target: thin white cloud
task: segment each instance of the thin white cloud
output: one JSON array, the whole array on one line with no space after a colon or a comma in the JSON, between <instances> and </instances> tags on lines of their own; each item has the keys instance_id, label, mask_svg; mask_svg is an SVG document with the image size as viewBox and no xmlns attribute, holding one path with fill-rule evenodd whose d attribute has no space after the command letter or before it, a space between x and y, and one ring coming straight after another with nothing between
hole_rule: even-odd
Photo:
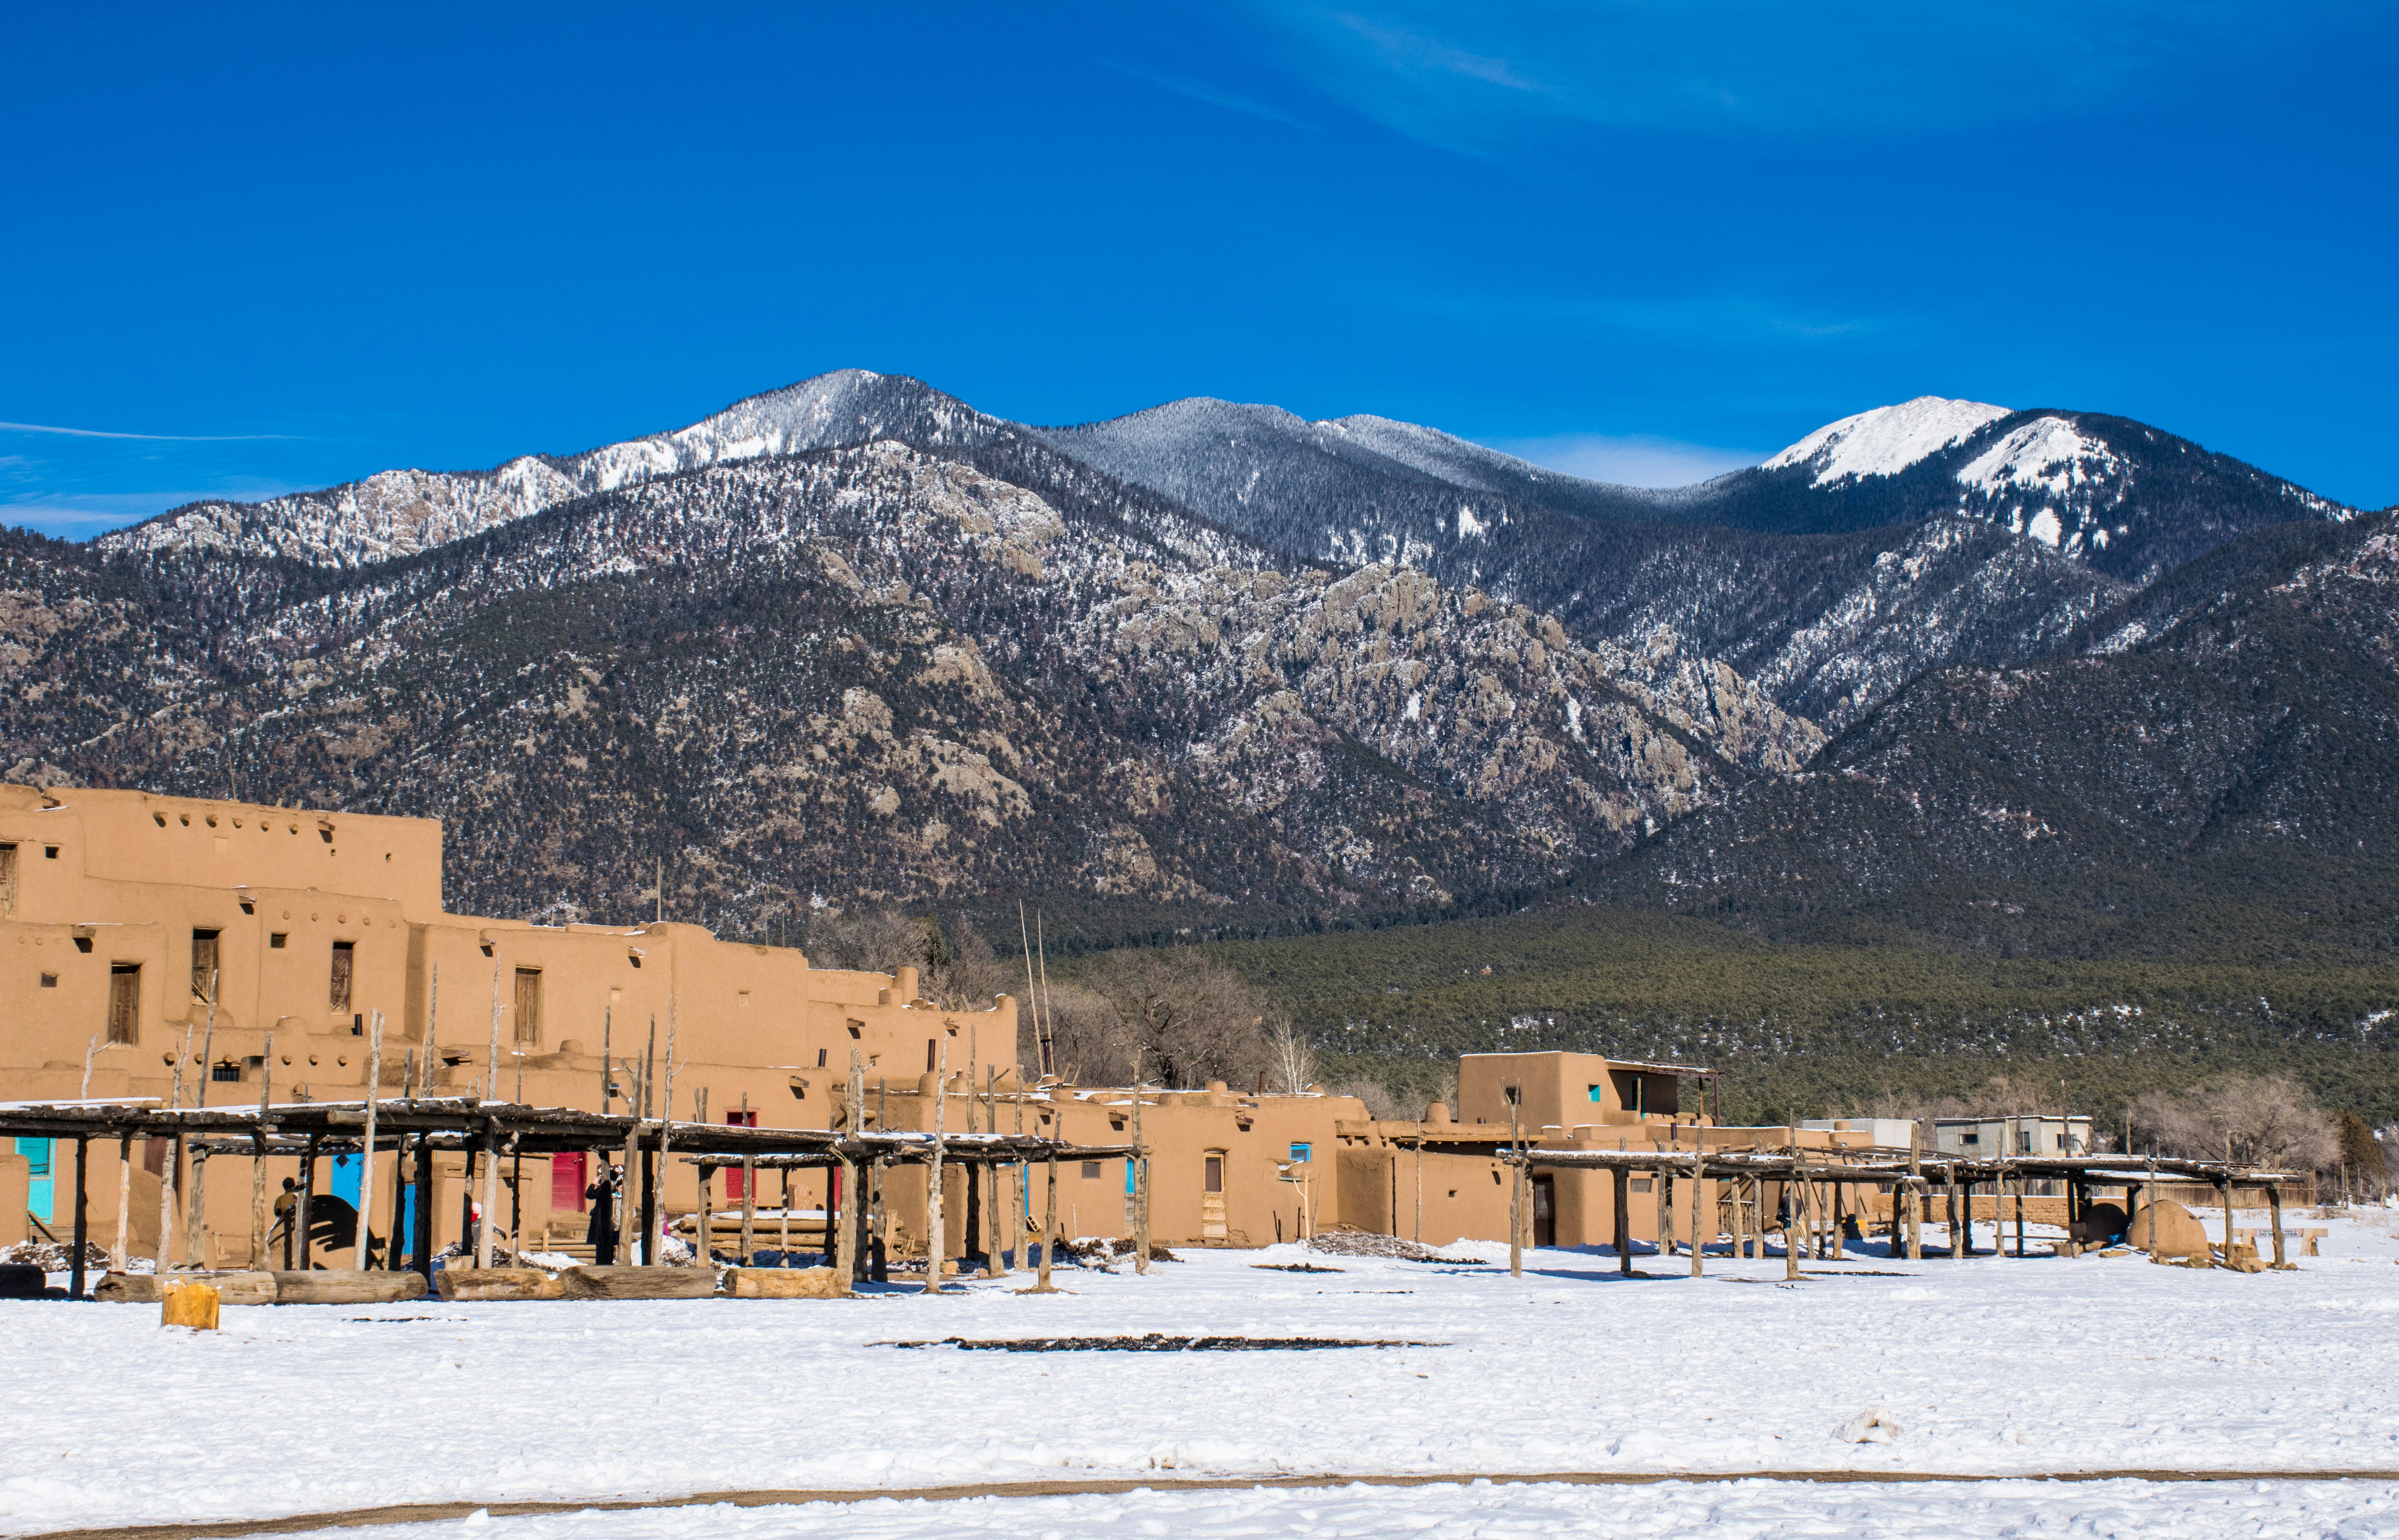
<instances>
[{"instance_id":1,"label":"thin white cloud","mask_svg":"<svg viewBox=\"0 0 2399 1540\"><path fill-rule=\"evenodd\" d=\"M82 438L166 442L234 442L292 439L300 436L277 434L262 434L218 436L162 435L99 430L68 426L0 421L0 431L37 433Z\"/></svg>"},{"instance_id":2,"label":"thin white cloud","mask_svg":"<svg viewBox=\"0 0 2399 1540\"><path fill-rule=\"evenodd\" d=\"M1556 471L1618 485L1651 488L1683 487L1760 463L1769 452L1722 448L1645 435L1569 434L1488 441L1488 446Z\"/></svg>"},{"instance_id":3,"label":"thin white cloud","mask_svg":"<svg viewBox=\"0 0 2399 1540\"><path fill-rule=\"evenodd\" d=\"M1158 74L1111 61L1101 61L1107 67L1163 89L1220 108L1314 132L1321 131L1317 125L1298 119L1272 107L1188 78Z\"/></svg>"}]
</instances>

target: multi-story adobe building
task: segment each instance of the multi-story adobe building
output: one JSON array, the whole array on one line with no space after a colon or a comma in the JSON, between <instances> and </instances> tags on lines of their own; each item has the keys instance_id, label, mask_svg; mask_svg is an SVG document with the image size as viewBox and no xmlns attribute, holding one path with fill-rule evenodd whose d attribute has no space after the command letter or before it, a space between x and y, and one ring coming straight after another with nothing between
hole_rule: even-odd
<instances>
[{"instance_id":1,"label":"multi-story adobe building","mask_svg":"<svg viewBox=\"0 0 2399 1540\"><path fill-rule=\"evenodd\" d=\"M0 1101L144 1098L192 1104L363 1098L376 1019L382 1020L380 1095L479 1095L537 1105L620 1110L646 1061L662 1113L671 1042L675 1116L773 1127L840 1128L853 1053L864 1074L866 1126L924 1130L1022 1129L1091 1146L1131 1139L1132 1090L1065 1086L1038 1074L1010 995L979 1011L944 1008L920 996L916 972L816 969L799 950L722 940L693 924L553 926L448 913L441 905L439 823L99 790L0 788ZM1469 1055L1460 1062L1457 1113L1436 1102L1419 1121L1373 1120L1355 1098L1208 1088L1144 1092L1141 1135L1151 1155L1151 1233L1165 1245L1256 1245L1340 1226L1423 1239L1507 1238L1511 1184L1498 1154L1516 1136L1531 1146L1681 1151L1781 1143L1784 1130L1716 1128L1679 1100L1699 1068L1559 1053ZM532 1248L581 1236L599 1153L504 1163L500 1226ZM1530 1237L1545 1245L1604 1245L1615 1235L1612 1182L1600 1171L1559 1171L1532 1179ZM65 1221L67 1162L46 1141L0 1153L0 1240ZM1061 1232L1071 1236L1123 1236L1132 1224L1126 1161L1074 1162L1060 1172ZM166 1238L171 1259L215 1266L251 1263L248 1173L204 1187L201 1257L184 1258L184 1221ZM1000 1204L1037 1204L1021 1172L979 1194L958 1169L945 1190L949 1253L967 1250L970 1208L988 1245ZM136 1254L156 1255L166 1141L148 1141L132 1170L126 1224ZM438 1157L431 1196L437 1247L458 1238L465 1222L462 1156ZM923 1175L906 1169L887 1189L900 1250L922 1249ZM87 1188L92 1235L115 1236L118 1188L103 1149ZM663 1176L662 1207L671 1217L698 1207L697 1172L673 1160ZM1658 1195L1647 1178L1631 1184L1631 1234L1655 1241ZM356 1198L355 1156L319 1172L317 1191ZM803 1172L797 1201L820 1209L828 1177ZM1865 1141L1829 1129L1800 1136L1825 1146ZM766 1178L757 1201L780 1203L779 1179ZM400 1188L387 1154L375 1190Z\"/></svg>"}]
</instances>

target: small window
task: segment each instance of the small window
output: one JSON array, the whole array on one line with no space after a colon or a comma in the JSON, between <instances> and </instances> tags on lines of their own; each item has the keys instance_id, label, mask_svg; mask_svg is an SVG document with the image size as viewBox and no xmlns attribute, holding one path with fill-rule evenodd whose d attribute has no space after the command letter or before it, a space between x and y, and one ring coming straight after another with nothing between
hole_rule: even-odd
<instances>
[{"instance_id":1,"label":"small window","mask_svg":"<svg viewBox=\"0 0 2399 1540\"><path fill-rule=\"evenodd\" d=\"M1308 1142L1295 1141L1290 1145L1291 1160L1305 1163L1311 1161L1311 1146Z\"/></svg>"},{"instance_id":2,"label":"small window","mask_svg":"<svg viewBox=\"0 0 2399 1540\"><path fill-rule=\"evenodd\" d=\"M274 950L286 950L288 939L288 933L275 932L270 934L269 942L270 948Z\"/></svg>"},{"instance_id":3,"label":"small window","mask_svg":"<svg viewBox=\"0 0 2399 1540\"><path fill-rule=\"evenodd\" d=\"M344 940L332 942L329 994L330 1002L329 1008L335 1012L347 1011L351 1005L354 972L355 943Z\"/></svg>"},{"instance_id":4,"label":"small window","mask_svg":"<svg viewBox=\"0 0 2399 1540\"><path fill-rule=\"evenodd\" d=\"M39 976L39 987L47 989L57 988L58 976L50 973L44 973Z\"/></svg>"},{"instance_id":5,"label":"small window","mask_svg":"<svg viewBox=\"0 0 2399 1540\"><path fill-rule=\"evenodd\" d=\"M1102 1162L1087 1161L1081 1164L1081 1173L1083 1180L1095 1181L1100 1180L1102 1175Z\"/></svg>"},{"instance_id":6,"label":"small window","mask_svg":"<svg viewBox=\"0 0 2399 1540\"><path fill-rule=\"evenodd\" d=\"M242 1078L240 1065L231 1062L222 1062L211 1066L210 1079L216 1083L239 1083Z\"/></svg>"},{"instance_id":7,"label":"small window","mask_svg":"<svg viewBox=\"0 0 2399 1540\"><path fill-rule=\"evenodd\" d=\"M16 909L18 901L18 846L13 844L0 844L0 907L11 912Z\"/></svg>"},{"instance_id":8,"label":"small window","mask_svg":"<svg viewBox=\"0 0 2399 1540\"><path fill-rule=\"evenodd\" d=\"M1504 1087L1504 1099L1510 1104L1513 1105L1521 1103L1521 1092L1522 1088L1520 1085L1511 1085Z\"/></svg>"},{"instance_id":9,"label":"small window","mask_svg":"<svg viewBox=\"0 0 2399 1540\"><path fill-rule=\"evenodd\" d=\"M1630 1191L1633 1193L1649 1193L1653 1191L1653 1182L1651 1179L1633 1179L1630 1183Z\"/></svg>"},{"instance_id":10,"label":"small window","mask_svg":"<svg viewBox=\"0 0 2399 1540\"><path fill-rule=\"evenodd\" d=\"M629 950L629 960L631 966L637 970L643 966L643 953L637 950Z\"/></svg>"},{"instance_id":11,"label":"small window","mask_svg":"<svg viewBox=\"0 0 2399 1540\"><path fill-rule=\"evenodd\" d=\"M238 903L243 915L255 915L255 906L253 900L244 899Z\"/></svg>"},{"instance_id":12,"label":"small window","mask_svg":"<svg viewBox=\"0 0 2399 1540\"><path fill-rule=\"evenodd\" d=\"M938 1067L937 1056L938 1039L928 1039L926 1069L928 1073L936 1071Z\"/></svg>"},{"instance_id":13,"label":"small window","mask_svg":"<svg viewBox=\"0 0 2399 1540\"><path fill-rule=\"evenodd\" d=\"M1203 1191L1208 1194L1221 1195L1224 1191L1224 1156L1217 1155L1210 1155L1205 1157L1203 1165Z\"/></svg>"},{"instance_id":14,"label":"small window","mask_svg":"<svg viewBox=\"0 0 2399 1540\"><path fill-rule=\"evenodd\" d=\"M847 1034L852 1040L860 1039L862 1034L862 1022L856 1020L850 1020L847 1023Z\"/></svg>"},{"instance_id":15,"label":"small window","mask_svg":"<svg viewBox=\"0 0 2399 1540\"><path fill-rule=\"evenodd\" d=\"M828 1067L829 1049L819 1048L817 1058L817 1067L823 1068Z\"/></svg>"},{"instance_id":16,"label":"small window","mask_svg":"<svg viewBox=\"0 0 2399 1540\"><path fill-rule=\"evenodd\" d=\"M76 951L80 953L88 954L93 951L92 938L86 936L78 936L74 939Z\"/></svg>"},{"instance_id":17,"label":"small window","mask_svg":"<svg viewBox=\"0 0 2399 1540\"><path fill-rule=\"evenodd\" d=\"M329 823L325 823L319 826L319 831L322 842L330 845L333 843L334 833L332 826Z\"/></svg>"},{"instance_id":18,"label":"small window","mask_svg":"<svg viewBox=\"0 0 2399 1540\"><path fill-rule=\"evenodd\" d=\"M138 1038L141 966L137 964L115 964L112 967L107 1034L110 1044L133 1044Z\"/></svg>"},{"instance_id":19,"label":"small window","mask_svg":"<svg viewBox=\"0 0 2399 1540\"><path fill-rule=\"evenodd\" d=\"M1978 1131L1968 1131L1962 1135L1962 1142L1966 1144L1980 1144L1980 1135Z\"/></svg>"},{"instance_id":20,"label":"small window","mask_svg":"<svg viewBox=\"0 0 2399 1540\"><path fill-rule=\"evenodd\" d=\"M48 859L57 859L60 853L60 847L56 845L46 845L44 849L45 858Z\"/></svg>"},{"instance_id":21,"label":"small window","mask_svg":"<svg viewBox=\"0 0 2399 1540\"><path fill-rule=\"evenodd\" d=\"M1603 1086L1595 1084L1588 1086L1588 1099L1591 1102L1597 1103L1604 1101Z\"/></svg>"}]
</instances>

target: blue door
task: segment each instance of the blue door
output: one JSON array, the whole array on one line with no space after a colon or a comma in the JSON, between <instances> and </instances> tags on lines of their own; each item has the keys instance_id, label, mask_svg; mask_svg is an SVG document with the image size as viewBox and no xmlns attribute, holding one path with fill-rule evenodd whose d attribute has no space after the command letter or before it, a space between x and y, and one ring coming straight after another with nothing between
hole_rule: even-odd
<instances>
[{"instance_id":1,"label":"blue door","mask_svg":"<svg viewBox=\"0 0 2399 1540\"><path fill-rule=\"evenodd\" d=\"M29 1160L31 1166L28 1210L47 1225L54 1222L54 1178L52 1165L52 1141L48 1139L19 1137L15 1142L16 1152Z\"/></svg>"}]
</instances>

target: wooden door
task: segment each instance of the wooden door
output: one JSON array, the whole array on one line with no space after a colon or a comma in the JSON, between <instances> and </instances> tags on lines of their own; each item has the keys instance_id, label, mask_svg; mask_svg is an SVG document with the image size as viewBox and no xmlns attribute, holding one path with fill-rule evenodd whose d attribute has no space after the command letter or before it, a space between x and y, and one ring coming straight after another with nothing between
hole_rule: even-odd
<instances>
[{"instance_id":1,"label":"wooden door","mask_svg":"<svg viewBox=\"0 0 2399 1540\"><path fill-rule=\"evenodd\" d=\"M1201 1209L1203 1240L1222 1242L1228 1237L1224 1176L1226 1156L1220 1152L1211 1152L1205 1155L1203 1165L1203 1186Z\"/></svg>"},{"instance_id":2,"label":"wooden door","mask_svg":"<svg viewBox=\"0 0 2399 1540\"><path fill-rule=\"evenodd\" d=\"M1556 1245L1555 1199L1555 1179L1553 1175L1536 1174L1532 1179L1533 1214L1533 1244L1540 1249Z\"/></svg>"}]
</instances>

